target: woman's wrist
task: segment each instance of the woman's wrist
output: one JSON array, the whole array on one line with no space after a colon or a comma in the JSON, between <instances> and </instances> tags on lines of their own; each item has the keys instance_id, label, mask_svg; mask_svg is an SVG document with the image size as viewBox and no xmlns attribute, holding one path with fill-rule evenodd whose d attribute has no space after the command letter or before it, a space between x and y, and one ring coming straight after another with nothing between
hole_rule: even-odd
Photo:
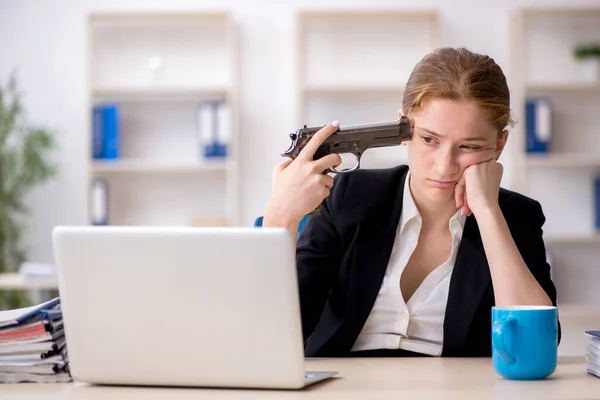
<instances>
[{"instance_id":1,"label":"woman's wrist","mask_svg":"<svg viewBox=\"0 0 600 400\"><path fill-rule=\"evenodd\" d=\"M472 210L479 223L484 223L491 220L495 220L503 216L502 211L497 203L493 204L486 205L476 209L477 210Z\"/></svg>"},{"instance_id":2,"label":"woman's wrist","mask_svg":"<svg viewBox=\"0 0 600 400\"><path fill-rule=\"evenodd\" d=\"M276 210L270 209L268 206L263 217L263 221L262 226L267 227L281 227L286 228L290 230L297 230L300 223L300 220L292 217L287 213Z\"/></svg>"}]
</instances>

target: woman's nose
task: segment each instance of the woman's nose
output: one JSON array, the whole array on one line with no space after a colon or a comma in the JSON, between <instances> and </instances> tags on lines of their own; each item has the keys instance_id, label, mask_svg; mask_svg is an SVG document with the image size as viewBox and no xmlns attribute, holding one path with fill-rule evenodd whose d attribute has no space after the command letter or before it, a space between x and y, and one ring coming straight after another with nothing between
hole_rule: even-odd
<instances>
[{"instance_id":1,"label":"woman's nose","mask_svg":"<svg viewBox=\"0 0 600 400\"><path fill-rule=\"evenodd\" d=\"M457 169L457 164L454 155L451 151L442 151L440 155L438 153L434 161L434 170L439 176L439 178L446 178L454 175Z\"/></svg>"}]
</instances>

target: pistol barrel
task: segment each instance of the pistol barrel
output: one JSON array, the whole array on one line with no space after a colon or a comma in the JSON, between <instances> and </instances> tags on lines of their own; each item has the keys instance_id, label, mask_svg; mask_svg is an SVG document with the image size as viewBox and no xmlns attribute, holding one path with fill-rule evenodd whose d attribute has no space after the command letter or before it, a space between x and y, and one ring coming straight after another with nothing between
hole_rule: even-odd
<instances>
[{"instance_id":1,"label":"pistol barrel","mask_svg":"<svg viewBox=\"0 0 600 400\"><path fill-rule=\"evenodd\" d=\"M315 154L313 159L317 159L331 153L352 153L359 156L365 151L370 148L392 146L399 145L403 142L411 139L414 126L414 121L406 116L402 116L397 121L358 125L342 127L336 132L326 139ZM292 142L289 148L281 155L293 158L297 157L300 152L312 137L321 127L304 127L289 135L292 140Z\"/></svg>"}]
</instances>

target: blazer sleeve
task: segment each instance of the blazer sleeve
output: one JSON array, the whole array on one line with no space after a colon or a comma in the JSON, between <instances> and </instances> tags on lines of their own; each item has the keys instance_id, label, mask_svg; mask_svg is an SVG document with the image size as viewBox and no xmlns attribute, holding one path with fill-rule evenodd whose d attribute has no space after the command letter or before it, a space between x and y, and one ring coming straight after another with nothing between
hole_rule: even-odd
<instances>
[{"instance_id":1,"label":"blazer sleeve","mask_svg":"<svg viewBox=\"0 0 600 400\"><path fill-rule=\"evenodd\" d=\"M310 217L301 232L297 241L296 256L302 325L304 341L311 335L319 320L333 283L338 273L342 251L341 238L336 221L346 188L348 178L343 174L339 174L335 177L333 187L330 194L323 202L321 208L321 215Z\"/></svg>"},{"instance_id":2,"label":"blazer sleeve","mask_svg":"<svg viewBox=\"0 0 600 400\"><path fill-rule=\"evenodd\" d=\"M546 220L540 203L534 200L530 200L530 207L524 207L519 217L522 221L527 221L526 224L521 223L516 231L513 235L524 261L539 284L546 293L555 307L557 304L557 293L556 288L551 278L551 267L547 261L546 248L543 239L543 232L542 228ZM560 344L561 334L561 328L559 320L558 322L558 339Z\"/></svg>"}]
</instances>

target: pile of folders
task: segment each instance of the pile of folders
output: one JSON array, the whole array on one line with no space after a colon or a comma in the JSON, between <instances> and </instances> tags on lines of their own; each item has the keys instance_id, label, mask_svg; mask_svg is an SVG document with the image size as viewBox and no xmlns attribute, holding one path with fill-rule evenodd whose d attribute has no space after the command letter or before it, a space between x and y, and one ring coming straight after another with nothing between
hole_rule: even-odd
<instances>
[{"instance_id":1,"label":"pile of folders","mask_svg":"<svg viewBox=\"0 0 600 400\"><path fill-rule=\"evenodd\" d=\"M0 383L39 382L39 383L68 382L72 380L69 371L67 349L64 332L62 313L60 305L60 299L58 297L47 302L31 307L5 311L0 311Z\"/></svg>"}]
</instances>

